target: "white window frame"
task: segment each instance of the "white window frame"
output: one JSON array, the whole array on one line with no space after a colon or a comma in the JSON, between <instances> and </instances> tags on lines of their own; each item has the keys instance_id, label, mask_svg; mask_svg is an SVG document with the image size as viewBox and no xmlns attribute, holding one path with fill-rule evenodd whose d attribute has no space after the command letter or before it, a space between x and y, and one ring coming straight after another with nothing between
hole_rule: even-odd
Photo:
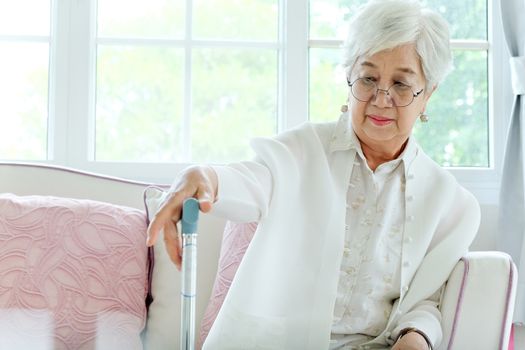
<instances>
[{"instance_id":1,"label":"white window frame","mask_svg":"<svg viewBox=\"0 0 525 350\"><path fill-rule=\"evenodd\" d=\"M50 52L49 117L48 163L62 165L110 175L158 183L169 183L179 171L190 164L184 163L146 163L94 161L93 153L94 145L95 74L96 44L95 22L96 10L94 0L78 1L52 0L52 20ZM497 204L504 147L512 94L509 83L508 56L500 21L499 7L496 0L488 0L488 41L455 41L451 43L453 48L488 50L489 82L489 94L490 168L449 168L461 183L474 193L482 204ZM307 0L299 1L281 0L279 6L279 37L277 43L261 43L262 47L277 48L279 53L278 131L283 131L308 120L308 66L309 48L318 47L338 48L342 42L327 40L309 40L308 29L309 4ZM186 20L186 37L179 45L190 45L188 39L191 34L191 22ZM185 103L186 130L189 127L188 119L191 99ZM185 66L187 77L191 76L191 59L187 56ZM186 0L187 15L191 15L191 0ZM190 91L191 82L189 78L185 81L186 91ZM216 45L226 47L228 42L217 42ZM187 93L185 99L192 98ZM205 46L211 42L202 42Z\"/></svg>"}]
</instances>

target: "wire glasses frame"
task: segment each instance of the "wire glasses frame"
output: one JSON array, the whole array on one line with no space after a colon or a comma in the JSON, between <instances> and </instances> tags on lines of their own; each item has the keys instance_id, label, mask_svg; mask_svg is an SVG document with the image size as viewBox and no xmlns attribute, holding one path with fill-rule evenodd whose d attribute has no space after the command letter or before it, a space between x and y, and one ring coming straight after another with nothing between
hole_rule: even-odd
<instances>
[{"instance_id":1,"label":"wire glasses frame","mask_svg":"<svg viewBox=\"0 0 525 350\"><path fill-rule=\"evenodd\" d=\"M375 82L367 78L359 78L351 82L347 77L347 83L351 90L353 96L358 100L364 102L368 102L377 97L378 92L381 91L385 93L390 99L395 107L405 107L411 104L415 98L423 92L424 88L415 93L410 86L402 84L395 83L387 89L379 89Z\"/></svg>"}]
</instances>

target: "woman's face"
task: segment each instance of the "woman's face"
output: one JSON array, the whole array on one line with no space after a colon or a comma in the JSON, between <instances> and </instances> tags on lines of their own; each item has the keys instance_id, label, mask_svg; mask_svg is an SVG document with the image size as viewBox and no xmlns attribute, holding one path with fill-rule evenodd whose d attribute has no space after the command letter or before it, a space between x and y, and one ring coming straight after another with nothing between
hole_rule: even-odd
<instances>
[{"instance_id":1,"label":"woman's face","mask_svg":"<svg viewBox=\"0 0 525 350\"><path fill-rule=\"evenodd\" d=\"M395 152L401 147L410 135L414 124L419 115L425 111L427 101L432 92L425 89L426 82L422 69L420 60L412 44L397 47L391 50L385 50L368 57L360 57L356 62L349 76L349 81L353 82L359 78L367 78L367 82L373 81L379 89L386 90L396 84L398 88L405 88L409 85L414 93L424 90L406 107L397 107L392 99L383 91L378 91L377 95L367 102L358 101L349 90L349 106L354 130L361 141L373 148L384 146Z\"/></svg>"}]
</instances>

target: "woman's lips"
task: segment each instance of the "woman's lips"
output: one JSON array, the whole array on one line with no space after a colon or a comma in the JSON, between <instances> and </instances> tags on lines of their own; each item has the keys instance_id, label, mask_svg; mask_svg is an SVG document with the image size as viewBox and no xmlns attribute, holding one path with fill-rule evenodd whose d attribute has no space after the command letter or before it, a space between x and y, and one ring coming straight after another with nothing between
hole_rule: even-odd
<instances>
[{"instance_id":1,"label":"woman's lips","mask_svg":"<svg viewBox=\"0 0 525 350\"><path fill-rule=\"evenodd\" d=\"M391 119L386 117L375 115L366 115L372 122L372 123L376 125L381 126L387 125L394 122L394 119Z\"/></svg>"}]
</instances>

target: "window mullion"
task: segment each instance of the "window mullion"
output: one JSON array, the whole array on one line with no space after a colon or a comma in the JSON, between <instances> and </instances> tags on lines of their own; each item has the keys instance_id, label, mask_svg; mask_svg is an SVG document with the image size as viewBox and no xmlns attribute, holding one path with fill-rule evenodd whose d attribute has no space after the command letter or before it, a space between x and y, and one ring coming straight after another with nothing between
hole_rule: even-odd
<instances>
[{"instance_id":1,"label":"window mullion","mask_svg":"<svg viewBox=\"0 0 525 350\"><path fill-rule=\"evenodd\" d=\"M70 12L69 47L68 53L69 61L68 80L69 98L67 132L67 165L75 167L86 168L88 162L94 160L95 114L95 108L94 87L96 79L95 58L96 60L95 24L96 0L80 1L71 2Z\"/></svg>"},{"instance_id":2,"label":"window mullion","mask_svg":"<svg viewBox=\"0 0 525 350\"><path fill-rule=\"evenodd\" d=\"M67 122L69 98L68 80L69 66L68 44L69 40L70 6L70 1L53 0L51 4L51 31L49 43L49 47L50 53L49 57L48 110L48 127L47 158L50 162L60 164L65 164L67 156Z\"/></svg>"},{"instance_id":3,"label":"window mullion","mask_svg":"<svg viewBox=\"0 0 525 350\"><path fill-rule=\"evenodd\" d=\"M280 40L282 44L281 75L281 84L282 88L281 99L281 104L282 115L279 125L279 130L288 129L300 124L308 119L308 1L300 1L282 0L281 10L281 36Z\"/></svg>"},{"instance_id":4,"label":"window mullion","mask_svg":"<svg viewBox=\"0 0 525 350\"><path fill-rule=\"evenodd\" d=\"M186 0L186 6L185 39L184 53L185 57L184 62L184 106L182 122L182 133L181 137L182 141L183 161L187 162L191 160L191 129L192 107L192 42L193 36L192 32L193 22L193 14L192 0Z\"/></svg>"},{"instance_id":5,"label":"window mullion","mask_svg":"<svg viewBox=\"0 0 525 350\"><path fill-rule=\"evenodd\" d=\"M450 46L452 49L463 50L480 50L485 51L489 50L489 42L486 40L462 40L452 39L450 42ZM344 44L344 40L330 39L309 39L309 47L321 48L325 48L338 49Z\"/></svg>"},{"instance_id":6,"label":"window mullion","mask_svg":"<svg viewBox=\"0 0 525 350\"><path fill-rule=\"evenodd\" d=\"M489 42L486 40L461 40L453 39L450 41L450 45L451 49L468 50L483 50L487 51L489 48Z\"/></svg>"}]
</instances>

